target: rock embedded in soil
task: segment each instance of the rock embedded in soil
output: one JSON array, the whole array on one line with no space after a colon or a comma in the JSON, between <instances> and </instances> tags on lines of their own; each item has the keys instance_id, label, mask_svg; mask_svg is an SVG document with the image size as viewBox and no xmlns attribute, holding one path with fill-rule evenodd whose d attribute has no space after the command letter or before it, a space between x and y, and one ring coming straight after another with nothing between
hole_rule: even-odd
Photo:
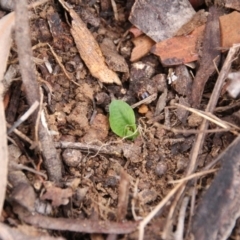
<instances>
[{"instance_id":1,"label":"rock embedded in soil","mask_svg":"<svg viewBox=\"0 0 240 240\"><path fill-rule=\"evenodd\" d=\"M81 151L74 149L65 149L62 154L63 160L66 165L70 167L77 167L80 163L82 159L82 155Z\"/></svg>"},{"instance_id":2,"label":"rock embedded in soil","mask_svg":"<svg viewBox=\"0 0 240 240\"><path fill-rule=\"evenodd\" d=\"M155 173L158 177L162 177L167 171L167 164L163 162L159 162L156 166Z\"/></svg>"},{"instance_id":3,"label":"rock embedded in soil","mask_svg":"<svg viewBox=\"0 0 240 240\"><path fill-rule=\"evenodd\" d=\"M130 22L136 26L155 41L158 42L162 41L173 36L183 24L187 23L193 16L195 12L188 0L180 0L164 1L146 0L142 1L136 0L133 7L129 18Z\"/></svg>"}]
</instances>

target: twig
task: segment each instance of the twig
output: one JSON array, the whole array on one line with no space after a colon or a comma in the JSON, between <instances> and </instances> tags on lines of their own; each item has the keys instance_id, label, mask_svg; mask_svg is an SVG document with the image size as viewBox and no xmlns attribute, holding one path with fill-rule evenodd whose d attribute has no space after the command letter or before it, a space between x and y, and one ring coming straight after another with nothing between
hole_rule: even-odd
<instances>
[{"instance_id":1,"label":"twig","mask_svg":"<svg viewBox=\"0 0 240 240\"><path fill-rule=\"evenodd\" d=\"M0 30L1 34L0 41L1 49L0 60L1 64L0 71L0 126L1 124L0 131L0 159L1 163L0 172L0 214L1 216L4 200L5 200L5 196L7 184L8 162L8 149L7 144L6 123L5 112L3 102L3 95L4 88L2 80L4 75L11 46L11 35L12 29L14 25L14 13L11 13L1 19L1 23Z\"/></svg>"},{"instance_id":2,"label":"twig","mask_svg":"<svg viewBox=\"0 0 240 240\"><path fill-rule=\"evenodd\" d=\"M192 134L198 134L202 132L207 133L214 133L225 132L229 132L229 129L218 128L216 129L211 129L203 131L192 129L180 129L169 127L171 128L164 126L166 125L161 124L157 122L156 122L152 125L155 126L162 128L166 130L171 131L174 133Z\"/></svg>"},{"instance_id":3,"label":"twig","mask_svg":"<svg viewBox=\"0 0 240 240\"><path fill-rule=\"evenodd\" d=\"M30 144L31 146L35 143L33 141L24 134L17 129L14 129L13 132L19 137ZM9 128L12 126L8 123L7 122L7 127Z\"/></svg>"},{"instance_id":4,"label":"twig","mask_svg":"<svg viewBox=\"0 0 240 240\"><path fill-rule=\"evenodd\" d=\"M76 85L80 87L81 87L81 85L74 81L67 71L66 70L64 66L59 58L53 49L50 44L47 43L47 45L50 49L55 59L61 68L65 75L68 79L69 80L72 82Z\"/></svg>"},{"instance_id":5,"label":"twig","mask_svg":"<svg viewBox=\"0 0 240 240\"><path fill-rule=\"evenodd\" d=\"M230 127L234 127L236 129L240 130L240 128L239 127L227 122L220 119L212 114L208 112L203 112L203 111L192 108L190 108L186 106L179 104L175 103L174 105L185 109L202 117L207 120L212 122L221 127L225 129L229 129L229 131L231 130Z\"/></svg>"},{"instance_id":6,"label":"twig","mask_svg":"<svg viewBox=\"0 0 240 240\"><path fill-rule=\"evenodd\" d=\"M100 221L84 220L80 219L62 218L55 218L41 215L36 213L34 214L18 209L18 214L21 220L31 225L40 227L46 229L58 230L65 231L82 232L89 233L94 233L117 234L125 234L133 232L136 229L138 222L129 221L121 222Z\"/></svg>"},{"instance_id":7,"label":"twig","mask_svg":"<svg viewBox=\"0 0 240 240\"><path fill-rule=\"evenodd\" d=\"M161 238L163 239L167 239L172 238L168 235L171 234L173 221L174 213L176 213L177 205L182 194L184 190L184 188L181 188L176 194L175 198L173 200L167 217L163 232L162 231Z\"/></svg>"},{"instance_id":8,"label":"twig","mask_svg":"<svg viewBox=\"0 0 240 240\"><path fill-rule=\"evenodd\" d=\"M122 155L122 149L119 147L110 146L106 144L105 144L101 146L94 145L81 143L79 142L56 142L55 145L56 148L61 148L65 149L66 148L70 148L79 149L85 152L90 153L90 152L95 153L105 154L112 155L119 157L123 156Z\"/></svg>"},{"instance_id":9,"label":"twig","mask_svg":"<svg viewBox=\"0 0 240 240\"><path fill-rule=\"evenodd\" d=\"M145 227L151 220L162 208L173 196L180 188L184 186L183 184L187 181L207 174L212 173L216 171L216 169L212 170L201 172L194 174L188 176L179 180L173 181L169 181L169 183L177 183L177 184L162 200L140 223L139 228L139 240L143 240L144 238L144 229Z\"/></svg>"},{"instance_id":10,"label":"twig","mask_svg":"<svg viewBox=\"0 0 240 240\"><path fill-rule=\"evenodd\" d=\"M20 230L20 229L14 227L10 227L6 224L0 223L0 239L5 240L64 240L64 238L60 237L54 237L46 236L46 234L45 232L43 237L43 235L41 236L38 235L36 236L31 235L29 231L29 236L28 233Z\"/></svg>"},{"instance_id":11,"label":"twig","mask_svg":"<svg viewBox=\"0 0 240 240\"><path fill-rule=\"evenodd\" d=\"M181 182L170 191L162 200L140 223L139 226L139 236L138 240L143 240L144 238L144 229L145 227L151 220L162 208L173 196L182 186L184 184Z\"/></svg>"},{"instance_id":12,"label":"twig","mask_svg":"<svg viewBox=\"0 0 240 240\"><path fill-rule=\"evenodd\" d=\"M146 98L136 103L131 105L131 106L133 109L143 104L149 104L157 98L157 94L155 94L157 93L153 94Z\"/></svg>"},{"instance_id":13,"label":"twig","mask_svg":"<svg viewBox=\"0 0 240 240\"><path fill-rule=\"evenodd\" d=\"M221 90L223 84L226 78L231 66L232 60L237 52L240 46L240 44L236 45L235 45L230 49L226 59L218 77L218 78L213 90L213 94L212 94L205 112L213 112L218 100ZM195 142L193 147L191 151L190 162L188 166L187 175L191 174L197 166L197 164L196 164L199 151L201 148L206 134L203 132L206 131L208 127L208 121L204 119L201 125L199 130L202 131L202 132L198 134Z\"/></svg>"},{"instance_id":14,"label":"twig","mask_svg":"<svg viewBox=\"0 0 240 240\"><path fill-rule=\"evenodd\" d=\"M214 112L221 112L228 111L234 108L236 108L240 106L240 101L238 100L239 101L235 102L232 104L226 106L218 107L215 108Z\"/></svg>"},{"instance_id":15,"label":"twig","mask_svg":"<svg viewBox=\"0 0 240 240\"><path fill-rule=\"evenodd\" d=\"M184 227L184 223L186 212L187 206L189 201L189 197L185 197L183 200L179 213L178 223L176 232L175 233L175 238L173 239L177 240L181 240L183 239Z\"/></svg>"},{"instance_id":16,"label":"twig","mask_svg":"<svg viewBox=\"0 0 240 240\"><path fill-rule=\"evenodd\" d=\"M113 8L114 16L115 20L118 21L119 20L118 15L117 5L114 0L111 0L112 8Z\"/></svg>"},{"instance_id":17,"label":"twig","mask_svg":"<svg viewBox=\"0 0 240 240\"><path fill-rule=\"evenodd\" d=\"M9 134L13 132L14 128L15 129L21 124L28 119L29 116L38 108L39 104L38 100L37 102L36 100L27 111L18 119L8 131L7 133Z\"/></svg>"},{"instance_id":18,"label":"twig","mask_svg":"<svg viewBox=\"0 0 240 240\"><path fill-rule=\"evenodd\" d=\"M26 0L19 1L15 0L16 24L16 29L15 33L18 50L19 61L22 78L23 83L25 87L27 101L30 106L37 100L39 103L40 99L40 96L38 83L36 77L32 60L33 54L32 55L30 36L30 31L28 21L27 4ZM62 176L61 169L61 162L52 141L51 137L48 133L46 127L45 129L41 123L39 125L39 139L41 143L42 148L42 152L44 160L44 164L47 170L49 177L51 181L59 182ZM35 123L37 116L36 110L32 117Z\"/></svg>"},{"instance_id":19,"label":"twig","mask_svg":"<svg viewBox=\"0 0 240 240\"><path fill-rule=\"evenodd\" d=\"M12 161L12 162L9 163L11 167L15 170L15 169L20 170L25 170L41 176L45 178L46 181L47 179L47 178L46 174L43 173L32 168L25 166L21 164L18 164Z\"/></svg>"},{"instance_id":20,"label":"twig","mask_svg":"<svg viewBox=\"0 0 240 240\"><path fill-rule=\"evenodd\" d=\"M209 174L213 173L217 171L217 169L210 169L212 170L203 171L195 173L181 179L177 180L170 181L167 183L172 184L182 183L189 180L190 180L194 178L196 178Z\"/></svg>"},{"instance_id":21,"label":"twig","mask_svg":"<svg viewBox=\"0 0 240 240\"><path fill-rule=\"evenodd\" d=\"M8 153L7 142L6 127L6 123L4 111L3 101L2 96L2 92L3 88L2 81L0 81L0 124L1 122L0 135L1 141L0 148L1 146L0 155L1 165L0 176L1 180L0 181L0 194L1 192L0 201L0 214L2 213L3 203L4 203L5 195L7 185L7 181L8 163Z\"/></svg>"}]
</instances>

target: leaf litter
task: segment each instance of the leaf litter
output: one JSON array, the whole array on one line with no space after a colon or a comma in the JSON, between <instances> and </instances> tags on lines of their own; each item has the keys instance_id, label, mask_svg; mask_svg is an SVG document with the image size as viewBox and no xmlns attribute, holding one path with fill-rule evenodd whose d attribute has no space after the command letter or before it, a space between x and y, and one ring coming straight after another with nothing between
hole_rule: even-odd
<instances>
[{"instance_id":1,"label":"leaf litter","mask_svg":"<svg viewBox=\"0 0 240 240\"><path fill-rule=\"evenodd\" d=\"M168 4L151 1L81 1L33 1L28 8L24 0L16 6L16 17L24 17L15 23L14 42L10 34L14 20L5 25L4 20L15 15L4 9L5 17L0 19L7 36L1 35L1 65L2 79L13 78L9 81L10 89L2 88L4 103L2 114L2 148L1 183L0 187L2 210L0 229L0 239L96 239L188 239L191 235L198 239L224 239L238 237L239 227L236 221L240 214L238 210L239 200L238 162L239 128L239 45L232 45L239 43L239 5L237 1L224 0L218 1L199 1L175 0ZM128 103L133 109L139 134L134 141L118 137L110 130L109 105L115 99ZM36 100L40 103L38 108L26 121L19 121ZM22 35L21 28L28 29L28 13L31 33ZM5 126L12 131L6 137ZM20 9L26 13L19 15Z\"/></svg>"}]
</instances>

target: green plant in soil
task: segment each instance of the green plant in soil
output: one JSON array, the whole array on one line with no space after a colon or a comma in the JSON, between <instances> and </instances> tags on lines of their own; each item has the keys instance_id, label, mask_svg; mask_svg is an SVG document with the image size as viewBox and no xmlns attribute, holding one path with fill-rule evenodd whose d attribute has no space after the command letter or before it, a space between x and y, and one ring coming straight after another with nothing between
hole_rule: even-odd
<instances>
[{"instance_id":1,"label":"green plant in soil","mask_svg":"<svg viewBox=\"0 0 240 240\"><path fill-rule=\"evenodd\" d=\"M109 119L111 130L117 135L121 137L124 137L131 140L134 140L138 135L139 134L137 130L135 116L133 109L125 102L121 100L113 100L109 106Z\"/></svg>"}]
</instances>

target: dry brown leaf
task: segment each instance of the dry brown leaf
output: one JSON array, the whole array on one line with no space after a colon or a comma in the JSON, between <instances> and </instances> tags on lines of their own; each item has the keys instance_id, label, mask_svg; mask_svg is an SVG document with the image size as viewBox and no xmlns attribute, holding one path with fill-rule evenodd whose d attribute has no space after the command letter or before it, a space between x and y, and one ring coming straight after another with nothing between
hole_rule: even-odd
<instances>
[{"instance_id":1,"label":"dry brown leaf","mask_svg":"<svg viewBox=\"0 0 240 240\"><path fill-rule=\"evenodd\" d=\"M92 75L93 76L103 83L115 83L121 86L121 82L119 78L116 73L109 69L106 64L103 55L97 42L91 33L75 11L69 7L67 5L63 0L59 0L59 1L67 11L68 11L72 18L72 22L71 33L74 39L80 55L83 60L88 68Z\"/></svg>"},{"instance_id":2,"label":"dry brown leaf","mask_svg":"<svg viewBox=\"0 0 240 240\"><path fill-rule=\"evenodd\" d=\"M179 65L179 64L191 62L197 60L199 56L197 47L199 42L202 38L205 25L202 25L193 31L190 35L177 37L174 37L158 43L152 48L151 52L155 54L160 57L162 64L166 66ZM235 11L230 14L226 15L220 17L221 39L221 48L227 48L231 47L234 43L240 43L240 24L239 26L240 18L240 13Z\"/></svg>"},{"instance_id":3,"label":"dry brown leaf","mask_svg":"<svg viewBox=\"0 0 240 240\"><path fill-rule=\"evenodd\" d=\"M0 150L1 148L0 155L1 166L0 169L0 180L1 178L0 185L0 214L1 214L4 201L7 182L8 162L7 138L6 131L6 123L4 111L3 101L2 99L3 89L2 80L0 83L0 125L1 123L0 134L1 141ZM1 32L0 39L0 79L3 79L3 76L7 65L7 61L9 54L12 41L11 34L11 32L15 22L15 16L14 12L13 12L3 17L0 21L0 34Z\"/></svg>"}]
</instances>

